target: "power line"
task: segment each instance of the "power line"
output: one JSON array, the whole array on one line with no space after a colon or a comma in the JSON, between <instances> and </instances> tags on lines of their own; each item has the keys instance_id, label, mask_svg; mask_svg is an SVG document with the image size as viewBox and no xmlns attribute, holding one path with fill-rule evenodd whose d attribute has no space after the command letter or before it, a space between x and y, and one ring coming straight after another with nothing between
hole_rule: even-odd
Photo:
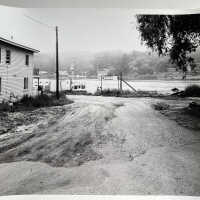
<instances>
[{"instance_id":1,"label":"power line","mask_svg":"<svg viewBox=\"0 0 200 200\"><path fill-rule=\"evenodd\" d=\"M42 22L39 20L24 14L24 16L33 21L36 23L40 24L49 28L51 29L55 28L54 29L56 33L56 96L58 100L59 98L59 67L58 52L58 29L57 25L56 27L54 27Z\"/></svg>"},{"instance_id":2,"label":"power line","mask_svg":"<svg viewBox=\"0 0 200 200\"><path fill-rule=\"evenodd\" d=\"M47 27L51 29L55 29L55 27L42 22L39 20L25 14L24 15L24 16L33 21L39 24Z\"/></svg>"}]
</instances>

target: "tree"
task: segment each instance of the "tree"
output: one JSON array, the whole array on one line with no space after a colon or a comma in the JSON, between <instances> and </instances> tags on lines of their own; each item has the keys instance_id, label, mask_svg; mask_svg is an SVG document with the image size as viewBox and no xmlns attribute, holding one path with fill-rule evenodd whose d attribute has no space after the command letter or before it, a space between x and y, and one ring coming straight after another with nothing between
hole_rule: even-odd
<instances>
[{"instance_id":1,"label":"tree","mask_svg":"<svg viewBox=\"0 0 200 200\"><path fill-rule=\"evenodd\" d=\"M130 69L129 65L130 59L128 54L124 54L121 52L103 52L105 53L101 53L97 55L96 55L93 61L93 65L95 69L96 68L97 72L99 70L105 69L105 68L109 70L109 74L112 75L119 75L122 71L124 75L126 75L130 73Z\"/></svg>"},{"instance_id":2,"label":"tree","mask_svg":"<svg viewBox=\"0 0 200 200\"><path fill-rule=\"evenodd\" d=\"M122 56L116 58L115 60L114 67L116 76L117 75L120 75L118 74L123 73L123 75L128 75L130 71L130 69L129 65L130 59L128 55L126 54L125 54L121 55Z\"/></svg>"},{"instance_id":3,"label":"tree","mask_svg":"<svg viewBox=\"0 0 200 200\"><path fill-rule=\"evenodd\" d=\"M146 43L146 46L157 52L160 55L169 55L171 62L177 64L181 70L186 71L187 64L194 65L194 59L191 55L191 53L196 51L197 48L200 44L200 15L136 15L138 26L137 27L141 35L142 42Z\"/></svg>"}]
</instances>

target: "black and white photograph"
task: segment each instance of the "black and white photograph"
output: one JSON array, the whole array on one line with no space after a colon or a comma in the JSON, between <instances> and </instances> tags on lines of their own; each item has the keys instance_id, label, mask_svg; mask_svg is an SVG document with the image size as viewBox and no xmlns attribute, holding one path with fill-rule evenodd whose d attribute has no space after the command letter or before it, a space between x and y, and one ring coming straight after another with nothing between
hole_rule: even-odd
<instances>
[{"instance_id":1,"label":"black and white photograph","mask_svg":"<svg viewBox=\"0 0 200 200\"><path fill-rule=\"evenodd\" d=\"M151 195L200 196L200 14L144 13L137 12L132 8L24 8L1 5L0 10L0 160L0 196L21 195Z\"/></svg>"}]
</instances>

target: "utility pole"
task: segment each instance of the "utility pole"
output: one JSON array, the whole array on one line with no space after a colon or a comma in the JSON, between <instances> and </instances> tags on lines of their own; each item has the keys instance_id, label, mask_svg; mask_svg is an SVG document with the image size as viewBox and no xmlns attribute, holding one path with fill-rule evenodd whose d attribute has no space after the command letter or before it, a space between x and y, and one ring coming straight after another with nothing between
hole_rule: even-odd
<instances>
[{"instance_id":1,"label":"utility pole","mask_svg":"<svg viewBox=\"0 0 200 200\"><path fill-rule=\"evenodd\" d=\"M118 74L117 78L118 86L118 91L120 91L120 84L119 86L120 80L120 76Z\"/></svg>"},{"instance_id":2,"label":"utility pole","mask_svg":"<svg viewBox=\"0 0 200 200\"><path fill-rule=\"evenodd\" d=\"M56 98L59 99L59 67L58 52L58 28L56 25Z\"/></svg>"},{"instance_id":3,"label":"utility pole","mask_svg":"<svg viewBox=\"0 0 200 200\"><path fill-rule=\"evenodd\" d=\"M102 90L103 90L102 86L102 82L103 76L101 74L101 88L100 86L101 90L101 94L102 94Z\"/></svg>"},{"instance_id":4,"label":"utility pole","mask_svg":"<svg viewBox=\"0 0 200 200\"><path fill-rule=\"evenodd\" d=\"M34 21L34 22L47 27L51 29L52 30L53 28L56 32L56 98L59 99L59 67L58 52L58 26L54 27L42 22L39 20L27 15L23 15L26 17L30 20Z\"/></svg>"}]
</instances>

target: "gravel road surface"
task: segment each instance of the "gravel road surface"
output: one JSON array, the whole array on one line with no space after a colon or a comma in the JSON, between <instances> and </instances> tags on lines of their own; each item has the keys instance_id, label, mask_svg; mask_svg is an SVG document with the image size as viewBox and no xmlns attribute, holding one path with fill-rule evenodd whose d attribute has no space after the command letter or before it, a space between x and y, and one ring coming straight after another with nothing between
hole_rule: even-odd
<instances>
[{"instance_id":1,"label":"gravel road surface","mask_svg":"<svg viewBox=\"0 0 200 200\"><path fill-rule=\"evenodd\" d=\"M31 194L125 194L144 195L148 194L157 195L200 195L200 133L196 131L187 129L181 126L152 109L151 104L156 102L156 99L144 98L125 98L105 97L83 96L69 96L76 102L66 106L66 114L62 117L58 119L44 120L36 124L31 124L31 128L20 129L20 126L17 132L0 135L0 195Z\"/></svg>"}]
</instances>

